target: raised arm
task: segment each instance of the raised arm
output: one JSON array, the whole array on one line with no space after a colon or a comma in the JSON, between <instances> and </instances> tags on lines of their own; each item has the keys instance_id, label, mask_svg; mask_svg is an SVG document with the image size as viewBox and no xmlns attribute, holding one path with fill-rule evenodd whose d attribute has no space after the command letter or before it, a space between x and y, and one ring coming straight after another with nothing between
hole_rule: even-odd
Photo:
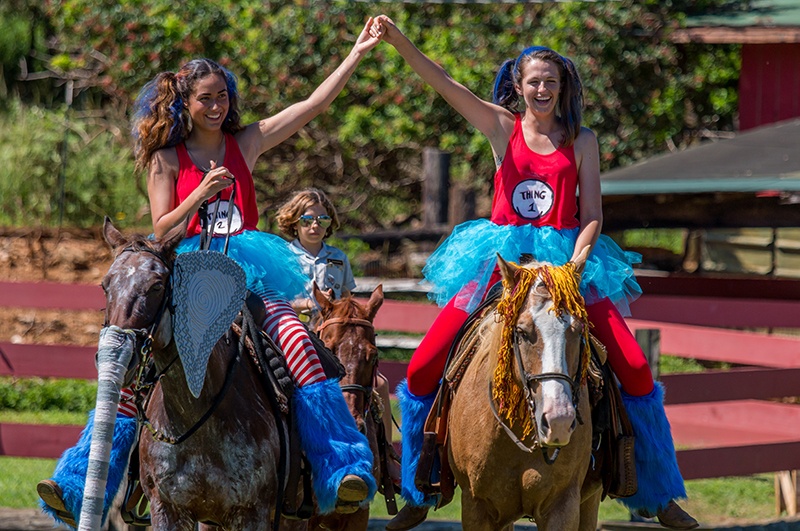
<instances>
[{"instance_id":1,"label":"raised arm","mask_svg":"<svg viewBox=\"0 0 800 531\"><path fill-rule=\"evenodd\" d=\"M387 16L381 15L375 18L371 33L381 37L395 48L417 74L436 91L461 115L488 138L496 154L502 156L506 149L508 140L513 130L514 120L512 113L502 107L481 99L464 86L455 80L439 65L419 50L394 24Z\"/></svg>"},{"instance_id":2,"label":"raised arm","mask_svg":"<svg viewBox=\"0 0 800 531\"><path fill-rule=\"evenodd\" d=\"M377 45L381 38L369 35L369 29L374 21L370 18L362 30L351 51L335 71L322 82L307 99L293 104L275 115L251 124L243 131L238 134L237 138L248 165L252 169L256 160L262 153L284 141L329 107L341 91L366 53Z\"/></svg>"}]
</instances>

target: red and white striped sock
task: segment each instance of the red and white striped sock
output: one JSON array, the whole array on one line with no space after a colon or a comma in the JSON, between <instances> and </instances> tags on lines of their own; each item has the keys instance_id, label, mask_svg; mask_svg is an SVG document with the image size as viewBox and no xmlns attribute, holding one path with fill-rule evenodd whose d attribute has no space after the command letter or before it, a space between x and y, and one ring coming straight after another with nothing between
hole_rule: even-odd
<instances>
[{"instance_id":1,"label":"red and white striped sock","mask_svg":"<svg viewBox=\"0 0 800 531\"><path fill-rule=\"evenodd\" d=\"M131 388L123 388L120 392L120 402L118 406L118 413L128 417L136 417L138 409L134 401L134 394Z\"/></svg>"},{"instance_id":2,"label":"red and white striped sock","mask_svg":"<svg viewBox=\"0 0 800 531\"><path fill-rule=\"evenodd\" d=\"M265 301L267 316L263 324L263 329L282 349L286 358L289 370L299 387L323 381L327 378L318 356L305 328L288 301L273 298Z\"/></svg>"}]
</instances>

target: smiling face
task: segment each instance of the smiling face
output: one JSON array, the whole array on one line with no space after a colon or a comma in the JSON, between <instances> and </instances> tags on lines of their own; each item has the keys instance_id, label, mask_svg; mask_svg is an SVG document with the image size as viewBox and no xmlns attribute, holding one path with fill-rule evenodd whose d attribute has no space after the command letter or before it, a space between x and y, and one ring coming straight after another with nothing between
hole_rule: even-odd
<instances>
[{"instance_id":1,"label":"smiling face","mask_svg":"<svg viewBox=\"0 0 800 531\"><path fill-rule=\"evenodd\" d=\"M198 80L188 101L188 108L192 121L193 126L206 130L219 130L228 113L230 102L227 86L224 78L217 74L210 74Z\"/></svg>"},{"instance_id":2,"label":"smiling face","mask_svg":"<svg viewBox=\"0 0 800 531\"><path fill-rule=\"evenodd\" d=\"M536 115L548 115L555 112L558 104L562 85L562 78L560 70L555 62L534 58L524 64L521 71L522 77L516 89L523 99L527 108Z\"/></svg>"},{"instance_id":3,"label":"smiling face","mask_svg":"<svg viewBox=\"0 0 800 531\"><path fill-rule=\"evenodd\" d=\"M302 246L310 251L318 251L326 234L328 227L322 227L318 221L316 220L317 216L327 216L329 215L325 207L318 203L315 203L304 211L301 215L306 216L312 216L315 218L309 226L299 221L294 224L297 231L297 236Z\"/></svg>"}]
</instances>

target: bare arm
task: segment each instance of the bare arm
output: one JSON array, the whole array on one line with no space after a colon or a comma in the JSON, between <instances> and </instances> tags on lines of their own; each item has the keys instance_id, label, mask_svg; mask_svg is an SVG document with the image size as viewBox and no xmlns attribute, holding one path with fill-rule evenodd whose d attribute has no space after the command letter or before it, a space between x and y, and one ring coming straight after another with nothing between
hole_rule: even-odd
<instances>
[{"instance_id":1,"label":"bare arm","mask_svg":"<svg viewBox=\"0 0 800 531\"><path fill-rule=\"evenodd\" d=\"M600 235L603 221L599 163L599 150L596 136L592 131L586 128L582 128L575 142L575 154L578 167L580 218L580 229L571 260L575 261L581 250L588 246L591 251Z\"/></svg>"},{"instance_id":2,"label":"bare arm","mask_svg":"<svg viewBox=\"0 0 800 531\"><path fill-rule=\"evenodd\" d=\"M370 17L350 53L331 75L322 82L307 99L291 105L277 114L259 121L250 125L237 135L237 139L250 169L254 167L256 159L264 152L284 141L328 108L344 87L360 62L367 52L376 46L380 38L370 36L368 29L373 23Z\"/></svg>"},{"instance_id":3,"label":"bare arm","mask_svg":"<svg viewBox=\"0 0 800 531\"><path fill-rule=\"evenodd\" d=\"M419 50L394 24L387 16L381 15L376 18L373 27L375 34L381 34L384 40L394 46L400 54L417 74L446 100L449 104L471 124L488 138L497 156L503 157L514 125L514 117L511 112L502 107L481 99L464 86L456 81L439 65Z\"/></svg>"},{"instance_id":4,"label":"bare arm","mask_svg":"<svg viewBox=\"0 0 800 531\"><path fill-rule=\"evenodd\" d=\"M179 169L179 163L176 150L172 148L164 148L155 153L149 167L147 185L154 233L157 238L163 237L168 231L181 223L196 212L204 200L210 198L231 185L233 177L225 167L216 168L216 164L212 162L212 168L206 175L201 183L189 196L185 201L176 205L177 201L175 186Z\"/></svg>"}]
</instances>

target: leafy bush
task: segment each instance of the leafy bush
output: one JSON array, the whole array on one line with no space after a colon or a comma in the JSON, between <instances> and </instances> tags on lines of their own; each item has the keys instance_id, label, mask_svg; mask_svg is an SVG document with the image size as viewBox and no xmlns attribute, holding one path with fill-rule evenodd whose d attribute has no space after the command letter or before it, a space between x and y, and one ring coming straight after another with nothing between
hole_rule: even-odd
<instances>
[{"instance_id":1,"label":"leafy bush","mask_svg":"<svg viewBox=\"0 0 800 531\"><path fill-rule=\"evenodd\" d=\"M48 110L16 103L10 106L8 113L0 115L0 196L0 225L19 226L56 226L62 218L66 224L79 227L100 226L105 215L112 217L121 227L135 223L148 202L137 186L130 149L121 144L107 125L94 123L85 117L68 114L64 109ZM66 155L62 200L62 152Z\"/></svg>"},{"instance_id":2,"label":"leafy bush","mask_svg":"<svg viewBox=\"0 0 800 531\"><path fill-rule=\"evenodd\" d=\"M56 410L74 412L87 412L95 406L97 383L93 381L70 379L52 379L30 378L21 379L2 377L0 381L0 410L25 411L33 411Z\"/></svg>"}]
</instances>

